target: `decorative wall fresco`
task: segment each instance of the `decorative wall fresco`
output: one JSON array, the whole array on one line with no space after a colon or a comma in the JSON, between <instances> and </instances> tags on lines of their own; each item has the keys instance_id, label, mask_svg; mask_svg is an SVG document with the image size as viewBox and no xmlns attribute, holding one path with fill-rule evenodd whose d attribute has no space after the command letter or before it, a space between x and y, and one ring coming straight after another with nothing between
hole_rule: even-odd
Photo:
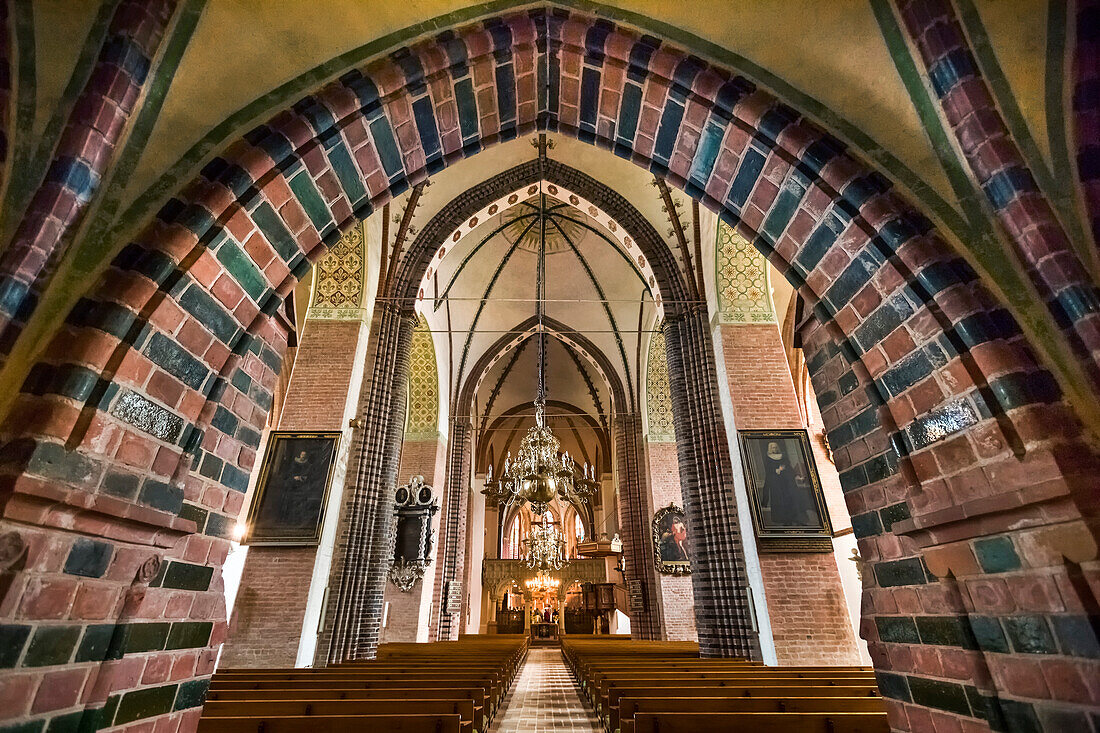
<instances>
[{"instance_id":1,"label":"decorative wall fresco","mask_svg":"<svg viewBox=\"0 0 1100 733\"><path fill-rule=\"evenodd\" d=\"M410 370L405 440L435 439L438 435L438 407L439 403L437 363L430 328L422 315L418 315L418 323L414 331L410 359Z\"/></svg>"},{"instance_id":2,"label":"decorative wall fresco","mask_svg":"<svg viewBox=\"0 0 1100 733\"><path fill-rule=\"evenodd\" d=\"M650 341L646 376L647 432L648 441L653 443L672 442L676 441L669 382L664 334L658 323L654 328L654 332Z\"/></svg>"},{"instance_id":3,"label":"decorative wall fresco","mask_svg":"<svg viewBox=\"0 0 1100 733\"><path fill-rule=\"evenodd\" d=\"M726 223L719 221L716 245L716 269L718 308L720 323L775 323L776 319L770 296L767 260L753 245Z\"/></svg>"},{"instance_id":4,"label":"decorative wall fresco","mask_svg":"<svg viewBox=\"0 0 1100 733\"><path fill-rule=\"evenodd\" d=\"M332 320L358 320L362 315L362 309L365 278L366 245L365 224L359 223L353 227L333 245L315 266L314 286L308 317Z\"/></svg>"}]
</instances>

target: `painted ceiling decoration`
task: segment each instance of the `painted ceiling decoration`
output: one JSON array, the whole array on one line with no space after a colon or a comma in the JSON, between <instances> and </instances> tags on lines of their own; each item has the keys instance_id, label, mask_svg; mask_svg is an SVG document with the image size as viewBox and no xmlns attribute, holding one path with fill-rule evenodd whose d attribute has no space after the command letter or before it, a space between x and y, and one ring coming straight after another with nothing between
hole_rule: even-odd
<instances>
[{"instance_id":1,"label":"painted ceiling decoration","mask_svg":"<svg viewBox=\"0 0 1100 733\"><path fill-rule=\"evenodd\" d=\"M423 315L418 315L418 323L414 330L410 356L410 364L405 440L430 440L438 437L439 393L437 363L432 335L428 324Z\"/></svg>"},{"instance_id":2,"label":"painted ceiling decoration","mask_svg":"<svg viewBox=\"0 0 1100 733\"><path fill-rule=\"evenodd\" d=\"M776 319L770 295L767 259L749 242L725 222L720 221L717 230L716 253L716 273L719 319L721 323L732 324L775 323Z\"/></svg>"},{"instance_id":3,"label":"painted ceiling decoration","mask_svg":"<svg viewBox=\"0 0 1100 733\"><path fill-rule=\"evenodd\" d=\"M650 443L674 443L676 439L665 345L664 332L656 326L650 341L646 374L647 438Z\"/></svg>"},{"instance_id":4,"label":"painted ceiling decoration","mask_svg":"<svg viewBox=\"0 0 1100 733\"><path fill-rule=\"evenodd\" d=\"M366 241L365 224L361 222L355 225L334 244L314 267L314 281L308 317L331 320L358 320L364 315L362 309L366 278Z\"/></svg>"}]
</instances>

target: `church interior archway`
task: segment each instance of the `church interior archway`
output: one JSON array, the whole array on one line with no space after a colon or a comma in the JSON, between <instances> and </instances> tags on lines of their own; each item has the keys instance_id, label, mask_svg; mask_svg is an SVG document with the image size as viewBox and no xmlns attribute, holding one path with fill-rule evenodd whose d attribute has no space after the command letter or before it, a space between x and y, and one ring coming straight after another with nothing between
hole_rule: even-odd
<instances>
[{"instance_id":1,"label":"church interior archway","mask_svg":"<svg viewBox=\"0 0 1100 733\"><path fill-rule=\"evenodd\" d=\"M792 427L821 419L814 456L837 467L833 511L852 523L863 573L861 637L866 640L895 721L935 706L918 692L940 684L963 696L951 715L970 721L988 718L987 708L1076 715L1085 704L1054 683L1026 691L1013 681L1025 624L1075 677L1087 681L1089 655L1073 645L1091 594L1079 580L1095 570L1095 415L1067 397L1095 387L1091 308L1065 304L1085 287L1069 249L1059 250L1060 275L1018 253L1038 305L1024 313L1004 299L936 212L927 211L836 135L744 76L635 28L562 8L539 8L456 27L348 70L215 154L112 259L30 361L4 365L23 377L3 422L4 519L13 550L5 588L22 668L39 635L73 634L72 665L114 695L138 688L94 655L78 663L76 645L96 625L122 629L157 622L206 635L193 649L195 689L208 676L225 635L264 634L262 605L238 605L235 628L226 628L220 568L255 475L290 336L300 337L276 428L341 432L346 450L317 549L249 552L254 575L300 564L292 657L325 663L372 656L387 606L392 491L412 469L428 477L441 498L437 568L423 589L412 635L446 639L471 623L471 558L486 555L486 539L468 530L471 517L486 517L471 486L526 426L519 374L530 373L523 261L530 261L527 201L533 192L561 197L554 258L572 258L560 286L552 359L564 393L560 424L617 492L590 521L613 514L630 559L623 577L642 582L630 629L640 639L665 637L684 591L650 570L653 498L675 483L694 534L690 617L704 655L774 656L794 639L762 612L781 603L769 579L780 565L754 538L737 434L781 419L753 405L753 381L766 352L751 348L757 325L774 330L772 384L791 384ZM22 331L50 270L17 248L5 287L19 305L2 324L12 344ZM408 394L418 313L426 326L438 379L435 427L419 408L414 431ZM720 261L724 235L792 285L784 303ZM649 389L662 383L650 345L660 332L669 403L658 431ZM1059 588L1060 608L1038 608L1029 587ZM1001 176L996 193L1010 208L1023 179ZM322 397L294 386L312 377L343 385ZM845 614L839 562L827 554L836 606ZM309 304L300 334L287 300L303 292ZM310 348L347 347L309 372ZM752 322L752 300L772 300L772 321ZM76 594L106 599L100 624ZM816 395L817 413L806 406L803 363ZM832 653L857 653L851 628ZM358 229L365 244L359 253L340 244ZM951 680L959 669L975 681L974 692ZM1059 323L1050 336L1033 328L1046 317ZM155 617L138 597L166 600ZM122 656L151 661L163 647ZM69 601L46 610L54 587ZM658 482L655 465L676 466ZM298 287L314 267L314 286Z\"/></svg>"}]
</instances>

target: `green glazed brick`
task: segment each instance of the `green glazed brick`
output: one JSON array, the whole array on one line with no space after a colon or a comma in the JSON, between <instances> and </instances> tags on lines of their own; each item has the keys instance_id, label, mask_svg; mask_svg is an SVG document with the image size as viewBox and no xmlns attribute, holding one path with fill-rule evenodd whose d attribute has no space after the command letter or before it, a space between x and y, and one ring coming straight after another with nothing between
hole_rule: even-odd
<instances>
[{"instance_id":1,"label":"green glazed brick","mask_svg":"<svg viewBox=\"0 0 1100 733\"><path fill-rule=\"evenodd\" d=\"M167 644L165 648L169 650L193 648L206 646L209 641L213 624L209 622L178 622L173 624L168 636Z\"/></svg>"},{"instance_id":2,"label":"green glazed brick","mask_svg":"<svg viewBox=\"0 0 1100 733\"><path fill-rule=\"evenodd\" d=\"M921 641L916 625L911 617L892 617L880 616L875 618L875 622L878 629L880 639L885 642L900 643L920 643Z\"/></svg>"},{"instance_id":3,"label":"green glazed brick","mask_svg":"<svg viewBox=\"0 0 1100 733\"><path fill-rule=\"evenodd\" d=\"M170 623L134 623L128 625L125 630L124 652L128 654L162 650L166 642L170 628Z\"/></svg>"},{"instance_id":4,"label":"green glazed brick","mask_svg":"<svg viewBox=\"0 0 1100 733\"><path fill-rule=\"evenodd\" d=\"M42 626L35 631L22 664L26 667L47 666L67 663L72 655L74 649L80 636L81 628L77 626Z\"/></svg>"},{"instance_id":5,"label":"green glazed brick","mask_svg":"<svg viewBox=\"0 0 1100 733\"><path fill-rule=\"evenodd\" d=\"M913 676L909 676L908 681L914 703L950 712L968 716L972 714L965 688L961 685Z\"/></svg>"},{"instance_id":6,"label":"green glazed brick","mask_svg":"<svg viewBox=\"0 0 1100 733\"><path fill-rule=\"evenodd\" d=\"M99 661L105 659L116 631L119 627L114 624L94 624L86 628L76 653L75 662Z\"/></svg>"},{"instance_id":7,"label":"green glazed brick","mask_svg":"<svg viewBox=\"0 0 1100 733\"><path fill-rule=\"evenodd\" d=\"M1057 650L1053 637L1044 617L1036 615L1005 617L1003 623L1014 651L1018 653L1043 654L1056 654Z\"/></svg>"},{"instance_id":8,"label":"green glazed brick","mask_svg":"<svg viewBox=\"0 0 1100 733\"><path fill-rule=\"evenodd\" d=\"M169 562L162 583L162 587L186 590L195 590L204 591L208 589L214 568L175 561Z\"/></svg>"},{"instance_id":9,"label":"green glazed brick","mask_svg":"<svg viewBox=\"0 0 1100 733\"><path fill-rule=\"evenodd\" d=\"M0 629L0 668L8 668L13 667L17 664L27 639L30 635L31 627L27 625L1 624Z\"/></svg>"},{"instance_id":10,"label":"green glazed brick","mask_svg":"<svg viewBox=\"0 0 1100 733\"><path fill-rule=\"evenodd\" d=\"M160 687L132 691L124 694L119 702L113 725L119 726L130 722L171 712L174 700L176 696L178 685L173 684Z\"/></svg>"},{"instance_id":11,"label":"green glazed brick","mask_svg":"<svg viewBox=\"0 0 1100 733\"><path fill-rule=\"evenodd\" d=\"M972 632L978 645L983 651L999 653L1006 653L1010 650L1000 622L997 618L984 616L970 616L969 620Z\"/></svg>"},{"instance_id":12,"label":"green glazed brick","mask_svg":"<svg viewBox=\"0 0 1100 733\"><path fill-rule=\"evenodd\" d=\"M174 710L181 710L201 706L205 701L206 696L210 683L210 679L198 679L181 683L179 689L174 706Z\"/></svg>"},{"instance_id":13,"label":"green glazed brick","mask_svg":"<svg viewBox=\"0 0 1100 733\"><path fill-rule=\"evenodd\" d=\"M965 617L943 616L922 616L915 619L922 643L936 645L957 646L969 649L977 649L977 644L970 631L969 626Z\"/></svg>"},{"instance_id":14,"label":"green glazed brick","mask_svg":"<svg viewBox=\"0 0 1100 733\"><path fill-rule=\"evenodd\" d=\"M974 548L979 562L986 573L996 573L1014 570L1021 568L1021 562L1009 537L1002 536L974 541Z\"/></svg>"}]
</instances>

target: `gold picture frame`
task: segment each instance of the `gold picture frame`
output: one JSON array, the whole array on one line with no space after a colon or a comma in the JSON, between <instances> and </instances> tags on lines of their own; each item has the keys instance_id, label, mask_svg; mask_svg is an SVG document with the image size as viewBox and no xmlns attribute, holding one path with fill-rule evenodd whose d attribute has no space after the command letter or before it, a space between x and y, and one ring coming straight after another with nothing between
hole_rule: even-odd
<instances>
[{"instance_id":1,"label":"gold picture frame","mask_svg":"<svg viewBox=\"0 0 1100 733\"><path fill-rule=\"evenodd\" d=\"M832 528L809 438L806 429L785 429L781 430L739 430L739 438L752 516L761 552L832 552Z\"/></svg>"},{"instance_id":2,"label":"gold picture frame","mask_svg":"<svg viewBox=\"0 0 1100 733\"><path fill-rule=\"evenodd\" d=\"M247 520L247 529L241 544L262 546L267 545L315 546L319 544L341 433L337 431L271 431Z\"/></svg>"}]
</instances>

